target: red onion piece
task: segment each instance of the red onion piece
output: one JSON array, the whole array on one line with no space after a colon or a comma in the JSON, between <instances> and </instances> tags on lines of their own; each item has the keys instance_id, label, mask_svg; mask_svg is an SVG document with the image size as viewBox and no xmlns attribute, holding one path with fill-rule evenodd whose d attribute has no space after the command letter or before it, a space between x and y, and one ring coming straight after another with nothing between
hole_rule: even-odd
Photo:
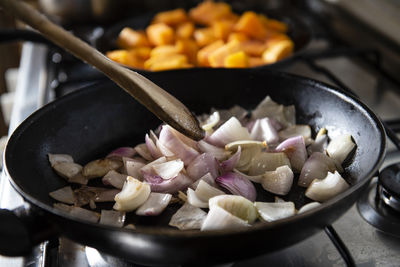
<instances>
[{"instance_id":1,"label":"red onion piece","mask_svg":"<svg viewBox=\"0 0 400 267\"><path fill-rule=\"evenodd\" d=\"M137 153L142 157L147 160L150 161L154 160L154 159L148 149L147 145L144 143L138 145L134 148Z\"/></svg>"},{"instance_id":2,"label":"red onion piece","mask_svg":"<svg viewBox=\"0 0 400 267\"><path fill-rule=\"evenodd\" d=\"M176 227L181 230L198 229L200 229L203 223L203 222L207 215L207 213L201 209L193 206L186 202L171 218L169 225L172 226Z\"/></svg>"},{"instance_id":3,"label":"red onion piece","mask_svg":"<svg viewBox=\"0 0 400 267\"><path fill-rule=\"evenodd\" d=\"M262 187L266 190L275 194L282 195L286 195L290 190L292 186L293 182L293 178L294 176L292 170L286 165L279 167L274 171L272 171L266 172L263 176L262 183Z\"/></svg>"},{"instance_id":4,"label":"red onion piece","mask_svg":"<svg viewBox=\"0 0 400 267\"><path fill-rule=\"evenodd\" d=\"M152 161L141 168L141 173L145 172L155 174L153 167L153 165L154 165L167 162L167 161L166 157L161 157L157 159L153 161Z\"/></svg>"},{"instance_id":5,"label":"red onion piece","mask_svg":"<svg viewBox=\"0 0 400 267\"><path fill-rule=\"evenodd\" d=\"M82 171L82 174L89 179L93 178L102 177L107 174L110 170L115 170L122 166L122 162L106 158L104 159L100 159L92 161L85 165Z\"/></svg>"},{"instance_id":6,"label":"red onion piece","mask_svg":"<svg viewBox=\"0 0 400 267\"><path fill-rule=\"evenodd\" d=\"M136 153L135 149L131 147L120 147L110 152L106 157L107 158L113 159L122 160L123 157L132 158Z\"/></svg>"},{"instance_id":7,"label":"red onion piece","mask_svg":"<svg viewBox=\"0 0 400 267\"><path fill-rule=\"evenodd\" d=\"M57 162L52 166L55 172L59 175L64 178L68 181L74 177L80 174L81 174L82 168L83 170L82 166L76 163L72 162Z\"/></svg>"},{"instance_id":8,"label":"red onion piece","mask_svg":"<svg viewBox=\"0 0 400 267\"><path fill-rule=\"evenodd\" d=\"M269 118L264 118L262 119L258 119L256 120L252 129L250 135L253 140L264 141L264 140L269 144L279 143L279 138L277 130L274 128L273 124Z\"/></svg>"},{"instance_id":9,"label":"red onion piece","mask_svg":"<svg viewBox=\"0 0 400 267\"><path fill-rule=\"evenodd\" d=\"M196 181L209 172L214 179L218 176L218 163L216 159L212 154L208 153L203 153L195 158L188 166L186 170L189 177L190 177L195 181Z\"/></svg>"},{"instance_id":10,"label":"red onion piece","mask_svg":"<svg viewBox=\"0 0 400 267\"><path fill-rule=\"evenodd\" d=\"M304 187L308 187L314 179L321 179L325 178L328 172L335 172L336 168L334 160L322 153L318 152L314 152L308 159L305 163L301 171L298 183L298 185Z\"/></svg>"},{"instance_id":11,"label":"red onion piece","mask_svg":"<svg viewBox=\"0 0 400 267\"><path fill-rule=\"evenodd\" d=\"M301 136L297 136L288 139L279 144L276 148L276 151L286 153L290 161L291 165L292 168L294 172L300 172L308 156L303 137Z\"/></svg>"},{"instance_id":12,"label":"red onion piece","mask_svg":"<svg viewBox=\"0 0 400 267\"><path fill-rule=\"evenodd\" d=\"M152 167L156 174L163 178L164 179L170 179L177 176L184 168L184 162L179 159L174 160L168 161L164 163L156 164L152 165Z\"/></svg>"},{"instance_id":13,"label":"red onion piece","mask_svg":"<svg viewBox=\"0 0 400 267\"><path fill-rule=\"evenodd\" d=\"M145 202L136 210L136 214L142 216L154 216L158 215L166 208L170 201L173 195L169 194L151 192L149 196Z\"/></svg>"},{"instance_id":14,"label":"red onion piece","mask_svg":"<svg viewBox=\"0 0 400 267\"><path fill-rule=\"evenodd\" d=\"M226 159L230 154L230 152L225 150L224 148L218 147L210 144L203 140L200 140L197 145L198 145L199 150L204 153L210 153L217 159L221 161Z\"/></svg>"},{"instance_id":15,"label":"red onion piece","mask_svg":"<svg viewBox=\"0 0 400 267\"><path fill-rule=\"evenodd\" d=\"M149 152L154 159L156 159L164 155L162 155L162 154L154 142L149 136L147 133L145 136L145 143Z\"/></svg>"},{"instance_id":16,"label":"red onion piece","mask_svg":"<svg viewBox=\"0 0 400 267\"><path fill-rule=\"evenodd\" d=\"M167 193L173 194L179 191L183 191L184 190L193 183L193 180L191 179L187 176L181 173L177 176L171 179L166 180L157 175L146 172L143 172L144 181L150 185L151 189L152 192Z\"/></svg>"},{"instance_id":17,"label":"red onion piece","mask_svg":"<svg viewBox=\"0 0 400 267\"><path fill-rule=\"evenodd\" d=\"M75 197L75 195L71 187L69 186L67 186L60 189L50 192L49 195L54 199L61 202L69 204L74 204L76 200Z\"/></svg>"},{"instance_id":18,"label":"red onion piece","mask_svg":"<svg viewBox=\"0 0 400 267\"><path fill-rule=\"evenodd\" d=\"M220 165L221 169L225 172L230 172L235 168L238 163L240 159L241 153L241 146L239 146L236 152L232 157L227 160L223 161Z\"/></svg>"},{"instance_id":19,"label":"red onion piece","mask_svg":"<svg viewBox=\"0 0 400 267\"><path fill-rule=\"evenodd\" d=\"M54 167L55 164L62 162L68 162L73 163L74 161L71 155L65 154L51 154L49 153L48 155L49 161L52 167Z\"/></svg>"},{"instance_id":20,"label":"red onion piece","mask_svg":"<svg viewBox=\"0 0 400 267\"><path fill-rule=\"evenodd\" d=\"M199 152L192 147L188 145L184 142L177 136L176 131L171 128L170 126L166 125L167 126L163 126L159 136L159 140L162 145L163 145L174 154L184 162L186 166L199 155Z\"/></svg>"},{"instance_id":21,"label":"red onion piece","mask_svg":"<svg viewBox=\"0 0 400 267\"><path fill-rule=\"evenodd\" d=\"M124 161L124 166L123 170L124 174L125 174L141 181L142 179L143 181L143 176L141 172L141 170L145 165L145 163L140 160L124 158L123 163Z\"/></svg>"},{"instance_id":22,"label":"red onion piece","mask_svg":"<svg viewBox=\"0 0 400 267\"><path fill-rule=\"evenodd\" d=\"M307 197L315 201L322 202L326 201L344 191L349 188L349 184L343 179L337 171L333 173L329 172L325 178L321 180L317 179L313 180L313 181L307 189L305 193L306 197Z\"/></svg>"},{"instance_id":23,"label":"red onion piece","mask_svg":"<svg viewBox=\"0 0 400 267\"><path fill-rule=\"evenodd\" d=\"M268 96L252 111L252 119L258 119L266 117L275 119L277 121L284 127L290 126L295 124L295 107L292 105L288 106L284 106L279 104L275 102Z\"/></svg>"},{"instance_id":24,"label":"red onion piece","mask_svg":"<svg viewBox=\"0 0 400 267\"><path fill-rule=\"evenodd\" d=\"M234 117L232 117L218 128L212 135L207 138L207 141L212 144L220 147L224 146L224 145L235 141L244 140L251 140L251 138L247 128L243 127L242 126L238 119Z\"/></svg>"},{"instance_id":25,"label":"red onion piece","mask_svg":"<svg viewBox=\"0 0 400 267\"><path fill-rule=\"evenodd\" d=\"M310 144L312 139L311 136L311 129L309 125L291 125L283 130L278 132L279 137L281 141L283 141L289 138L299 136L303 136L305 144L308 145Z\"/></svg>"},{"instance_id":26,"label":"red onion piece","mask_svg":"<svg viewBox=\"0 0 400 267\"><path fill-rule=\"evenodd\" d=\"M127 175L123 174L121 174L113 170L111 170L102 178L102 182L106 185L111 185L115 187L115 188L122 189L124 182L126 181Z\"/></svg>"},{"instance_id":27,"label":"red onion piece","mask_svg":"<svg viewBox=\"0 0 400 267\"><path fill-rule=\"evenodd\" d=\"M256 197L256 190L253 184L246 178L238 173L228 172L223 175L216 178L216 180L217 184L226 189L233 194L242 196L250 200L251 201L255 201Z\"/></svg>"}]
</instances>

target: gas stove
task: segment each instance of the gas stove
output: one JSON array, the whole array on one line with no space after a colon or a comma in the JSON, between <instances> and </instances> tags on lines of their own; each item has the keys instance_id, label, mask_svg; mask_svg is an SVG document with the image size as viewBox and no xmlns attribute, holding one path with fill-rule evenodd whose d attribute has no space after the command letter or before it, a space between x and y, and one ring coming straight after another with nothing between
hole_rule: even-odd
<instances>
[{"instance_id":1,"label":"gas stove","mask_svg":"<svg viewBox=\"0 0 400 267\"><path fill-rule=\"evenodd\" d=\"M368 189L356 204L331 226L301 242L285 249L248 260L220 265L237 267L266 265L275 266L398 266L400 259L400 202L398 185L392 185L393 179L399 182L400 144L397 134L400 130L400 88L400 83L390 70L395 66L400 67L400 43L396 44L388 40L389 45L371 43L365 47L365 40L370 40L374 33L381 34L374 27L363 24L357 16L350 16L350 9L343 9L343 1L329 1L337 4L320 1L305 1L301 10L314 32L315 38L302 56L290 64L279 66L280 70L319 80L347 90L358 96L365 103L384 121L388 137L388 143L386 159L379 173L372 180ZM60 96L93 83L97 78L97 74L86 80L77 79L66 70L73 68L82 71L90 68L73 60L68 56L45 46L26 42L23 47L16 97L10 125L10 134L21 121L38 108ZM37 246L29 256L21 258L0 257L0 266L136 266L101 253L93 248L84 246L62 237L57 241L49 241ZM0 183L0 207L12 209L21 205L27 205L12 188L3 174ZM101 27L90 30L91 37L102 34ZM346 25L346 29L339 31L339 26L349 22L352 17L355 22ZM384 38L372 37L373 40L388 41ZM363 31L351 37L351 32Z\"/></svg>"}]
</instances>

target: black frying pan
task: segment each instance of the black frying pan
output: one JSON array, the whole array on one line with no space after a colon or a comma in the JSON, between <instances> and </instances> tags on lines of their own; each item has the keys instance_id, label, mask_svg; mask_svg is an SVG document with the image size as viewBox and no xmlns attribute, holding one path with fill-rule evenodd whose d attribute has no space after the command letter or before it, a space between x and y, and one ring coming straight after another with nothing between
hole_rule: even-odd
<instances>
[{"instance_id":1,"label":"black frying pan","mask_svg":"<svg viewBox=\"0 0 400 267\"><path fill-rule=\"evenodd\" d=\"M91 223L70 216L52 207L53 201L47 193L67 185L52 169L47 158L48 153L70 153L77 162L84 164L91 160L105 156L112 149L119 146L134 145L144 140L145 133L159 125L160 121L113 83L106 81L66 96L49 104L33 114L18 127L9 139L5 153L5 170L13 185L22 196L31 204L31 208L11 212L2 209L0 220L0 253L7 255L16 255L27 251L34 243L60 235L64 235L80 243L94 247L108 254L120 257L133 262L150 265L165 264L186 264L195 263L203 266L207 263L229 262L270 252L298 242L319 231L339 217L356 201L383 160L385 149L385 132L378 118L363 104L346 93L316 81L269 70L190 70L179 72L152 73L148 77L170 92L196 113L208 112L211 107L226 108L239 104L249 109L254 108L267 94L279 103L296 105L298 123L308 123L315 132L322 127L327 127L330 135L345 132L353 136L357 145L357 150L351 162L346 166L344 178L352 185L349 189L312 210L299 215L269 223L258 223L249 229L234 231L181 231L165 226L177 206L172 206L158 217L144 218L129 214L127 221L136 224L137 230L123 229ZM295 185L285 200L294 201L297 208L310 201L303 196L304 191ZM263 191L263 200L272 200L273 196Z\"/></svg>"}]
</instances>

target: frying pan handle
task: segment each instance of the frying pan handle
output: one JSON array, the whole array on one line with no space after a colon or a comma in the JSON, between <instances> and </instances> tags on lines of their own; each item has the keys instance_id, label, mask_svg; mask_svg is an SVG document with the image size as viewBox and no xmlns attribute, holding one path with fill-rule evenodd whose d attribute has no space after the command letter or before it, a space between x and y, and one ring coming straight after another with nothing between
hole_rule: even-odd
<instances>
[{"instance_id":1,"label":"frying pan handle","mask_svg":"<svg viewBox=\"0 0 400 267\"><path fill-rule=\"evenodd\" d=\"M55 228L45 220L45 215L28 207L22 206L12 210L0 209L0 254L6 256L23 256L29 253L35 245L49 239L49 238L57 236L57 232Z\"/></svg>"}]
</instances>

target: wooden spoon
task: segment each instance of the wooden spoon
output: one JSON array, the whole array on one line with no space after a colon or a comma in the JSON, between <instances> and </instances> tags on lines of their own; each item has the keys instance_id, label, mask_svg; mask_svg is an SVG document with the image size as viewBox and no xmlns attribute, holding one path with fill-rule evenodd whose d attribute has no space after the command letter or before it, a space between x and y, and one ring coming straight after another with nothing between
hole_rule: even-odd
<instances>
[{"instance_id":1,"label":"wooden spoon","mask_svg":"<svg viewBox=\"0 0 400 267\"><path fill-rule=\"evenodd\" d=\"M65 30L53 23L41 14L27 4L17 0L0 0L0 5L26 23L43 34L44 36L80 59L95 67L115 82L160 119L173 127L182 133L196 140L201 140L204 136L204 132L200 127L197 120L189 110L181 102L157 85L143 76L120 65L110 60L97 50Z\"/></svg>"}]
</instances>

